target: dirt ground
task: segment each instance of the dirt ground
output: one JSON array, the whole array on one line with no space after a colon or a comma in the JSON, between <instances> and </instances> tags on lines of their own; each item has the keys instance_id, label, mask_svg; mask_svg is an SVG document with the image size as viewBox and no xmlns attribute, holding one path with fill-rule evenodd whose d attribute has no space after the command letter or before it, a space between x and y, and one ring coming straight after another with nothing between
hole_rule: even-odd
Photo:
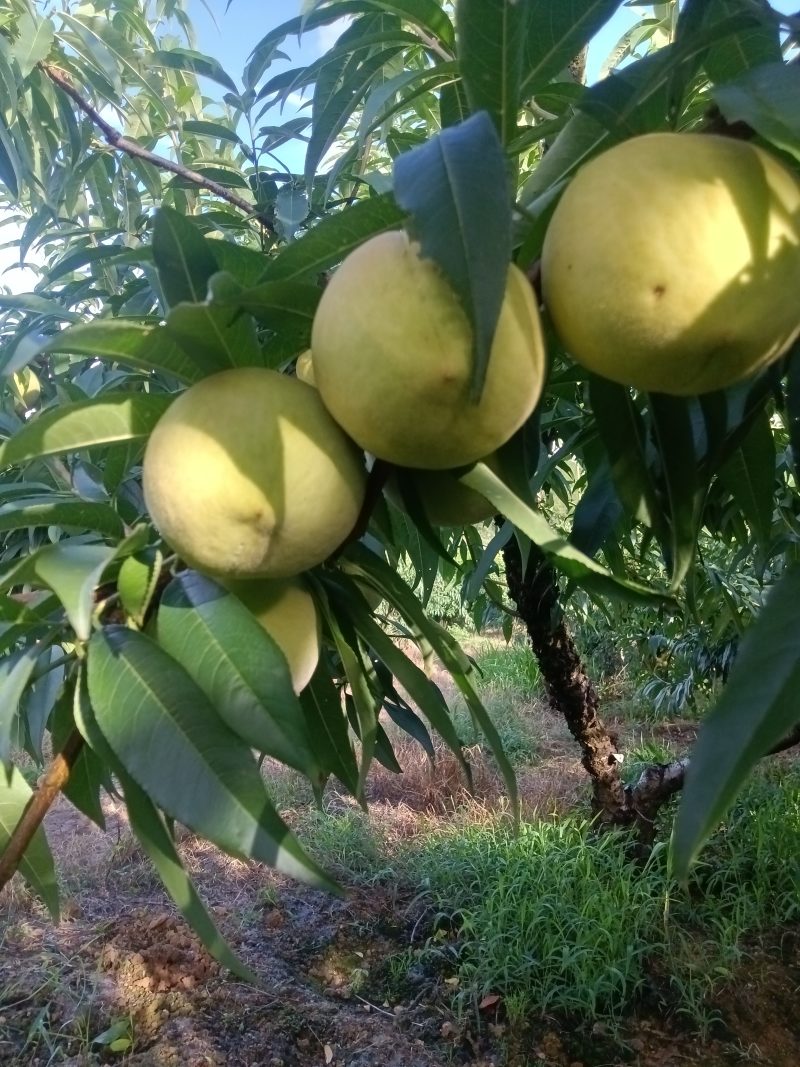
<instances>
[{"instance_id":1,"label":"dirt ground","mask_svg":"<svg viewBox=\"0 0 800 1067\"><path fill-rule=\"evenodd\" d=\"M260 988L233 979L207 955L163 892L130 834L122 808L108 800L106 835L64 802L48 813L46 829L62 875L64 917L54 926L22 885L13 884L0 898L0 1065L119 1063L139 1067L257 1067L427 1067L456 1064L478 1067L610 1067L630 1063L648 1067L714 1067L745 1063L795 1067L800 1063L800 936L788 933L769 951L757 951L718 999L720 1023L705 1044L687 1032L681 1020L642 1010L614 1039L600 1025L588 1034L557 1019L538 1019L522 1030L509 1028L500 999L483 1004L474 1018L455 1015L445 979L425 973L398 984L390 960L426 931L416 895L389 880L350 885L344 900L299 886L261 866L234 860L186 833L180 845L185 861L226 938L260 978ZM536 769L519 776L527 812L579 803L585 787L574 749L560 724L540 708L542 745ZM447 773L441 771L435 783L419 770L414 789L407 782L401 795L392 795L395 780L379 771L373 779L374 817L401 834L418 832L420 818L435 819ZM660 736L681 744L690 739L691 725L660 727ZM500 794L487 768L479 782L490 804ZM447 803L458 803L457 785Z\"/></svg>"}]
</instances>

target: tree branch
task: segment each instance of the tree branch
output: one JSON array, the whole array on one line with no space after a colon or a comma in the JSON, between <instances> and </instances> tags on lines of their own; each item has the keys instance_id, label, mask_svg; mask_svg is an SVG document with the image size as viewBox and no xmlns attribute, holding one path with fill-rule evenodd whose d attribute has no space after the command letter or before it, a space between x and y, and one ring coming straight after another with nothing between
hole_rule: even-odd
<instances>
[{"instance_id":1,"label":"tree branch","mask_svg":"<svg viewBox=\"0 0 800 1067\"><path fill-rule=\"evenodd\" d=\"M11 879L47 812L68 780L72 769L83 748L84 738L74 729L67 739L61 752L54 757L40 780L10 838L0 858L0 890Z\"/></svg>"},{"instance_id":2,"label":"tree branch","mask_svg":"<svg viewBox=\"0 0 800 1067\"><path fill-rule=\"evenodd\" d=\"M82 96L63 72L49 64L41 63L41 68L50 80L71 98L83 113L87 115L112 147L130 156L141 159L162 170L168 171L199 187L208 190L257 220L259 224L272 234L276 232L270 221L260 214L255 206L220 184L181 164L151 152L124 136L106 121L92 104Z\"/></svg>"}]
</instances>

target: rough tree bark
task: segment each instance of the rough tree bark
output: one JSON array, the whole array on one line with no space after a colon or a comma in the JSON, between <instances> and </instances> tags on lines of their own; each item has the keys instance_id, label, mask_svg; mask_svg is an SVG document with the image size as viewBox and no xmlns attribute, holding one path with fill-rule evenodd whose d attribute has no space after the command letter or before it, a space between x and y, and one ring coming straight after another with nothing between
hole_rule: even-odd
<instances>
[{"instance_id":1,"label":"rough tree bark","mask_svg":"<svg viewBox=\"0 0 800 1067\"><path fill-rule=\"evenodd\" d=\"M517 540L512 537L503 550L509 594L526 629L532 649L537 659L553 708L563 716L572 735L581 747L583 765L591 779L593 788L593 808L601 822L611 825L629 824L634 816L620 774L616 756L617 746L600 716L598 694L582 663L580 655L566 627L560 607L557 576L539 547L532 545L525 573Z\"/></svg>"}]
</instances>

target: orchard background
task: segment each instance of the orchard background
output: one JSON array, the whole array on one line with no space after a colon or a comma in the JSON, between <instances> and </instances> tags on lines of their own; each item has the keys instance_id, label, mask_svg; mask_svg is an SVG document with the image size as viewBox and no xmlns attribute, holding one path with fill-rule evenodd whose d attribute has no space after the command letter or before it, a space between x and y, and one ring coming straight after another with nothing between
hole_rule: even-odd
<instances>
[{"instance_id":1,"label":"orchard background","mask_svg":"<svg viewBox=\"0 0 800 1067\"><path fill-rule=\"evenodd\" d=\"M196 583L150 521L142 493L142 458L151 431L177 394L215 372L248 365L294 375L327 282L348 254L376 235L405 227L450 281L478 337L491 336L510 259L525 273L539 303L541 247L560 198L581 165L622 141L661 130L728 137L762 146L796 176L800 151L799 14L761 0L714 0L622 5L616 0L324 0L284 14L235 1L196 12L249 45L242 71L202 49L180 0L45 4L11 0L0 11L0 219L15 292L0 290L0 575L0 908L0 1062L441 1063L797 1063L799 807L797 745L800 381L793 347L755 377L697 398L646 394L588 373L569 357L542 309L548 373L535 413L499 451L497 465L460 468L453 475L493 504L494 519L467 527L434 527L404 474L373 466L359 520L342 545L306 577L323 619L321 659L310 683L295 696L280 649L229 593ZM602 67L597 49L622 11L629 20ZM490 351L476 343L472 383L479 394ZM261 746L231 723L257 723Z\"/></svg>"}]
</instances>

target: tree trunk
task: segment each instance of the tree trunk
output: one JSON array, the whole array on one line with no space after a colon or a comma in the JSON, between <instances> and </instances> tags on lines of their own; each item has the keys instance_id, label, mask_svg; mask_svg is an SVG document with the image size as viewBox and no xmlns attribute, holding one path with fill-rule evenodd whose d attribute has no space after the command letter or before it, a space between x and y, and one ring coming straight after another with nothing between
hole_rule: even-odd
<instances>
[{"instance_id":1,"label":"tree trunk","mask_svg":"<svg viewBox=\"0 0 800 1067\"><path fill-rule=\"evenodd\" d=\"M516 539L512 537L503 550L508 591L526 628L532 649L537 659L552 707L563 716L572 735L581 747L583 765L590 776L593 788L593 809L603 823L610 825L629 824L634 818L619 771L617 747L598 713L599 701L595 687L585 671L575 644L565 625L559 602L559 591L555 572L538 546L532 545L527 567L523 575L521 554Z\"/></svg>"}]
</instances>

